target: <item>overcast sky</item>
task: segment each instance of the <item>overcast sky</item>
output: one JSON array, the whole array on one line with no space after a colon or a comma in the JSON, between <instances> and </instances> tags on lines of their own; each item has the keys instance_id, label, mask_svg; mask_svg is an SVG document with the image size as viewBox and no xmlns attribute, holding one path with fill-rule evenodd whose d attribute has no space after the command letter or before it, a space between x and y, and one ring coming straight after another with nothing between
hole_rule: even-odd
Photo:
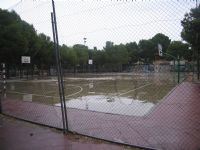
<instances>
[{"instance_id":1,"label":"overcast sky","mask_svg":"<svg viewBox=\"0 0 200 150\"><path fill-rule=\"evenodd\" d=\"M106 41L112 41L116 44L132 42L134 41L138 42L142 39L149 39L158 33L162 33L170 37L171 40L181 40L180 33L182 29L180 22L183 18L185 13L196 6L196 2L192 0L143 0L126 0L61 0L55 0L57 15L59 38L60 44L64 44L71 46L78 43L83 44L83 38L86 37L87 39L86 45L92 48L96 45L99 50L104 46ZM33 24L38 33L44 33L52 38L52 32L50 16L50 12L52 11L51 0L1 0L0 7L5 9L14 10L19 14L21 18L31 24Z\"/></svg>"}]
</instances>

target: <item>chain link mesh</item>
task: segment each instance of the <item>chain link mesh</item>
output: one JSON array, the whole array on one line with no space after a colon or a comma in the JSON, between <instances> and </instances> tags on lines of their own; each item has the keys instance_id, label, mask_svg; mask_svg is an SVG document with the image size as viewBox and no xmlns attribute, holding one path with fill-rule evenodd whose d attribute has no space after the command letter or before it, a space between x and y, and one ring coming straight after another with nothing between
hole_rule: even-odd
<instances>
[{"instance_id":1,"label":"chain link mesh","mask_svg":"<svg viewBox=\"0 0 200 150\"><path fill-rule=\"evenodd\" d=\"M198 66L197 59L194 55L189 61L184 54L178 61L178 54L173 51L179 43L184 49L185 43L188 51L190 51L187 44L182 40L181 36L182 28L181 23L186 13L190 12L190 9L196 7L196 1L160 0L133 1L129 0L109 1L100 0L92 1L87 0L83 1L56 1L56 6L58 26L58 32L64 77L65 96L67 109L67 116L68 130L72 132L119 143L146 148L159 149L198 149L200 146L199 140L200 136L199 117L199 81L197 77ZM1 100L3 113L21 119L61 129L63 128L59 93L56 68L54 55L52 54L53 62L45 63L43 67L32 64L28 65L24 64L17 68L10 66L7 69L7 85L6 96ZM33 25L37 31L37 34L42 33L52 37L51 22L51 1L22 1L8 8L10 10L15 10L20 16L24 20ZM163 53L169 53L173 57L167 56L160 57L158 53L157 44L162 44ZM41 54L40 59L44 59L49 53ZM41 50L47 49L49 47L45 47Z\"/></svg>"}]
</instances>

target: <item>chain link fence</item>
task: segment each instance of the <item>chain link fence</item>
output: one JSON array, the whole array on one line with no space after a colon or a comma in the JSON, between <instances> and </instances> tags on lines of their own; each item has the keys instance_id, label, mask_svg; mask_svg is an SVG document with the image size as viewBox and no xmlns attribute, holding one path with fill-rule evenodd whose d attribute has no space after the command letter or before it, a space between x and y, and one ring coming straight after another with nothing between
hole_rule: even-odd
<instances>
[{"instance_id":1,"label":"chain link fence","mask_svg":"<svg viewBox=\"0 0 200 150\"><path fill-rule=\"evenodd\" d=\"M57 42L53 39L52 26L55 31L56 17L51 18L52 6L51 1L21 1L20 2L8 8L9 12L1 11L0 18L8 13L18 18L26 21L19 25L22 30L15 36L20 39L19 33L29 40L15 40L15 50L10 43L6 50L13 52L11 56L5 52L1 53L0 62L5 64L6 83L4 80L1 68L1 90L6 84L6 90L0 102L2 113L11 116L28 121L92 137L114 142L143 148L158 149L196 149L200 148L199 105L199 76L198 33L194 42L185 35L191 31L186 29L187 18L195 7L199 13L198 1L157 0L143 1L120 0L72 1L55 1L59 43L57 55L55 50ZM30 57L30 63L22 63L22 56ZM19 29L9 25L7 31ZM62 63L62 68L59 73L57 66ZM5 39L9 41L8 31L2 34L8 35ZM19 42L21 47L22 51L18 51ZM66 110L64 110L63 104L66 104ZM59 59L56 65L56 58ZM12 10L16 11L16 15Z\"/></svg>"}]
</instances>

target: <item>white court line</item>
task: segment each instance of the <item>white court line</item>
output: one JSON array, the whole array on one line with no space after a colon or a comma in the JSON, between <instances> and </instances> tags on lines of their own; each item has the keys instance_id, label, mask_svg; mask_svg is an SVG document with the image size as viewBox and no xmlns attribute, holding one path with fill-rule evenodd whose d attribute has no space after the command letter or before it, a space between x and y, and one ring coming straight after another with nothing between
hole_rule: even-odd
<instances>
[{"instance_id":1,"label":"white court line","mask_svg":"<svg viewBox=\"0 0 200 150\"><path fill-rule=\"evenodd\" d=\"M122 93L116 96L121 96L129 93L137 90L145 87L153 84L154 83L151 83L144 85L134 89L128 91L124 93Z\"/></svg>"},{"instance_id":2,"label":"white court line","mask_svg":"<svg viewBox=\"0 0 200 150\"><path fill-rule=\"evenodd\" d=\"M34 96L48 97L51 98L49 97L58 98L60 97L49 96L37 94L27 93L14 91L7 91L7 93L13 93L20 94L24 95L31 94Z\"/></svg>"},{"instance_id":3,"label":"white court line","mask_svg":"<svg viewBox=\"0 0 200 150\"><path fill-rule=\"evenodd\" d=\"M60 98L56 96L55 96L40 95L40 94L27 93L14 91L6 91L9 93L13 93L20 94L24 95L31 94L34 96L38 96L50 98L52 97L53 98ZM72 86L80 88L80 90L79 91L66 96L65 95L66 98L72 96L73 96L77 94L78 94L83 91L83 88L81 86L71 85L66 85L68 86ZM54 91L49 91L52 92Z\"/></svg>"},{"instance_id":4,"label":"white court line","mask_svg":"<svg viewBox=\"0 0 200 150\"><path fill-rule=\"evenodd\" d=\"M134 89L128 91L124 93L122 93L118 95L115 96L121 96L137 90L153 84L154 83L150 83L145 85L144 85ZM80 90L79 91L66 96L64 97L66 98L76 95L82 92L83 90L84 89L80 86L74 85L66 85L68 86L72 86L80 88ZM56 96L51 96L36 94L31 94L34 96L38 96L50 98L60 98ZM26 94L30 94L32 93L28 93L13 91L8 91L8 93L10 93L23 94L23 95Z\"/></svg>"},{"instance_id":5,"label":"white court line","mask_svg":"<svg viewBox=\"0 0 200 150\"><path fill-rule=\"evenodd\" d=\"M80 88L80 90L79 91L69 95L65 96L66 97L70 97L80 93L84 90L83 89L81 86L73 85L66 85L68 86L72 86Z\"/></svg>"}]
</instances>

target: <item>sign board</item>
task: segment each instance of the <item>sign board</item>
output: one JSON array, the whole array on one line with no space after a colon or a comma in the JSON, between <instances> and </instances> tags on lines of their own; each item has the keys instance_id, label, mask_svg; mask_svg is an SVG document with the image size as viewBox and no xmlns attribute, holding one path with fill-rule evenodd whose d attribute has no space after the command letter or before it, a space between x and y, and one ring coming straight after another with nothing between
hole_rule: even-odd
<instances>
[{"instance_id":1,"label":"sign board","mask_svg":"<svg viewBox=\"0 0 200 150\"><path fill-rule=\"evenodd\" d=\"M91 59L89 59L88 62L89 65L92 65L93 64L93 60Z\"/></svg>"},{"instance_id":2,"label":"sign board","mask_svg":"<svg viewBox=\"0 0 200 150\"><path fill-rule=\"evenodd\" d=\"M31 61L30 56L22 56L21 58L21 62L24 63L31 63Z\"/></svg>"},{"instance_id":3,"label":"sign board","mask_svg":"<svg viewBox=\"0 0 200 150\"><path fill-rule=\"evenodd\" d=\"M160 44L158 44L158 48L159 56L163 56L162 45Z\"/></svg>"}]
</instances>

